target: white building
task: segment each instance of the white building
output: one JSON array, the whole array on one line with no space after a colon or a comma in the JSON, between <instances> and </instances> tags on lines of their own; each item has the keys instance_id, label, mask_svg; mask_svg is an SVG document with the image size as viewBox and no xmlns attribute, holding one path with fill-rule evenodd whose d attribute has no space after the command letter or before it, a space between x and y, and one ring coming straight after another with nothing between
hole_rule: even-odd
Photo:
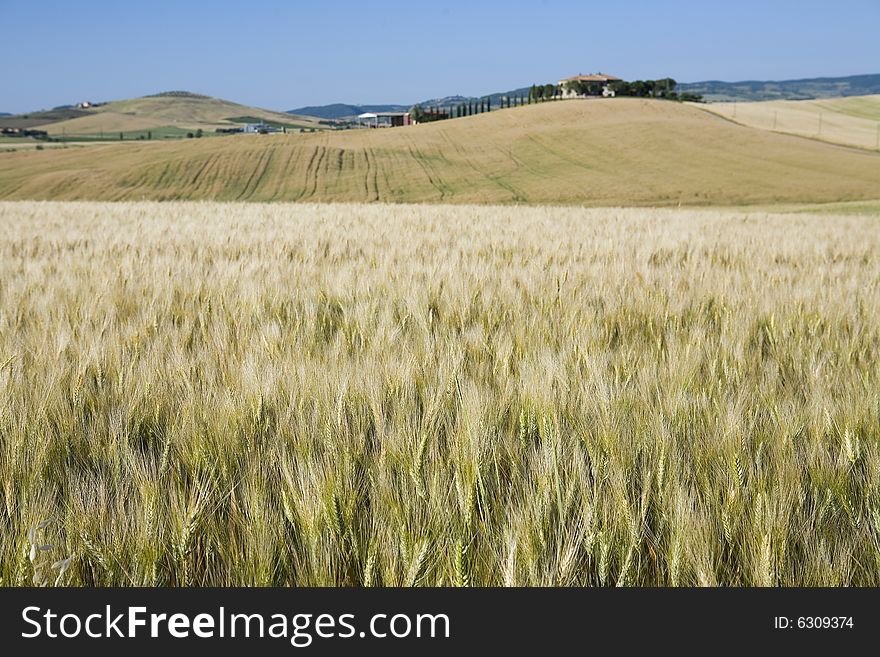
<instances>
[{"instance_id":1,"label":"white building","mask_svg":"<svg viewBox=\"0 0 880 657\"><path fill-rule=\"evenodd\" d=\"M584 83L589 84L602 85L602 97L614 97L615 93L610 85L615 82L620 82L622 79L612 75L597 73L586 75L579 74L559 81L561 92L563 98L570 98L585 97L585 94L580 93L571 87L576 85L568 83Z\"/></svg>"}]
</instances>

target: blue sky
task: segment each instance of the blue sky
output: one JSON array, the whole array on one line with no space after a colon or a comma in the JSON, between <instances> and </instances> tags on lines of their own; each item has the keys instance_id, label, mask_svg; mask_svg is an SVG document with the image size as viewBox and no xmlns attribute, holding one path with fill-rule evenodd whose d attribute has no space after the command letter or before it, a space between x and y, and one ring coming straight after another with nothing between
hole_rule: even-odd
<instances>
[{"instance_id":1,"label":"blue sky","mask_svg":"<svg viewBox=\"0 0 880 657\"><path fill-rule=\"evenodd\" d=\"M453 94L476 95L550 81L579 72L605 71L628 79L672 76L680 81L770 79L880 73L880 0L615 1L530 0L526 1L391 0L279 1L145 2L0 0L0 60L4 72L0 88L0 111L21 112L85 100L103 101L180 88L278 110L330 102L404 103Z\"/></svg>"}]
</instances>

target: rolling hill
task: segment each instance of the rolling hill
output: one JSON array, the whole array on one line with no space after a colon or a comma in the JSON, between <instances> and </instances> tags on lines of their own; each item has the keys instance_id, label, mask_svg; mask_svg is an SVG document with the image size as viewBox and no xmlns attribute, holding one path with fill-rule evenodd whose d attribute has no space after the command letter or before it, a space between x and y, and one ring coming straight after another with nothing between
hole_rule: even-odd
<instances>
[{"instance_id":1,"label":"rolling hill","mask_svg":"<svg viewBox=\"0 0 880 657\"><path fill-rule=\"evenodd\" d=\"M545 103L413 127L300 134L252 135L159 143L126 142L65 149L0 154L0 199L169 199L354 201L571 204L601 206L731 205L860 201L880 198L880 155L738 125L685 103L622 99Z\"/></svg>"},{"instance_id":2,"label":"rolling hill","mask_svg":"<svg viewBox=\"0 0 880 657\"><path fill-rule=\"evenodd\" d=\"M814 138L830 142L880 150L880 95L872 95L818 100L786 101L772 101L748 103L713 103L701 107L746 126Z\"/></svg>"},{"instance_id":3,"label":"rolling hill","mask_svg":"<svg viewBox=\"0 0 880 657\"><path fill-rule=\"evenodd\" d=\"M133 99L115 101L84 109L66 108L9 117L0 120L0 126L37 128L51 135L81 135L88 136L104 133L130 132L174 128L184 131L202 129L210 132L217 128L230 127L242 122L262 120L295 128L303 127L318 128L319 124L314 118L293 115L248 106L221 99L185 92L167 92L160 94Z\"/></svg>"}]
</instances>

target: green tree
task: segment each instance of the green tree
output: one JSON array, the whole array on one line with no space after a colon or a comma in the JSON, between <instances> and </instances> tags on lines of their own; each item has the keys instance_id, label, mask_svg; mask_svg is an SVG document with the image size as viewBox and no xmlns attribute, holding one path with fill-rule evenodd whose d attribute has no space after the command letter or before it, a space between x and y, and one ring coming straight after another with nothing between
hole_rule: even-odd
<instances>
[{"instance_id":1,"label":"green tree","mask_svg":"<svg viewBox=\"0 0 880 657\"><path fill-rule=\"evenodd\" d=\"M667 77L657 81L657 83L660 88L662 97L673 99L677 98L675 91L677 84L676 80Z\"/></svg>"}]
</instances>

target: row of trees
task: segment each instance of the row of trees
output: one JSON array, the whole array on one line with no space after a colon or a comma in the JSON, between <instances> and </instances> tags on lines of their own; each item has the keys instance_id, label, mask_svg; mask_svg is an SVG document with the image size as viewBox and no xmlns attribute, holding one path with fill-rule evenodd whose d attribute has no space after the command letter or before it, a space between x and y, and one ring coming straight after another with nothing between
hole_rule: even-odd
<instances>
[{"instance_id":1,"label":"row of trees","mask_svg":"<svg viewBox=\"0 0 880 657\"><path fill-rule=\"evenodd\" d=\"M702 101L702 95L688 92L676 92L677 82L672 77L655 80L638 80L631 82L616 82L611 87L617 95L628 96L659 98L671 100L690 101Z\"/></svg>"},{"instance_id":2,"label":"row of trees","mask_svg":"<svg viewBox=\"0 0 880 657\"><path fill-rule=\"evenodd\" d=\"M410 109L410 116L416 123L423 123L452 118L458 118L492 111L494 108L501 109L515 107L551 99L558 94L558 87L554 85L546 85L555 89L547 89L543 86L539 87L540 91L531 90L528 96L501 96L498 100L498 104L494 106L490 97L460 103L449 107L441 108L432 107L426 108L416 105Z\"/></svg>"},{"instance_id":3,"label":"row of trees","mask_svg":"<svg viewBox=\"0 0 880 657\"><path fill-rule=\"evenodd\" d=\"M528 97L530 102L540 102L557 98L561 93L561 87L556 84L548 84L541 85L532 85Z\"/></svg>"},{"instance_id":4,"label":"row of trees","mask_svg":"<svg viewBox=\"0 0 880 657\"><path fill-rule=\"evenodd\" d=\"M681 101L693 101L698 102L703 100L702 95L688 92L676 92L677 82L674 78L661 78L663 79L649 80L621 81L612 83L609 88L618 96L624 96L649 98L656 98Z\"/></svg>"},{"instance_id":5,"label":"row of trees","mask_svg":"<svg viewBox=\"0 0 880 657\"><path fill-rule=\"evenodd\" d=\"M675 93L677 82L671 78L664 78L655 80L637 80L630 82L621 81L613 83L610 87L614 91L616 95L648 98L672 98Z\"/></svg>"},{"instance_id":6,"label":"row of trees","mask_svg":"<svg viewBox=\"0 0 880 657\"><path fill-rule=\"evenodd\" d=\"M492 107L490 98L484 98L461 103L453 106L442 108L432 107L423 109L420 105L416 105L410 109L410 116L412 120L418 123L422 123L474 115L491 111ZM504 106L503 100L500 107Z\"/></svg>"}]
</instances>

